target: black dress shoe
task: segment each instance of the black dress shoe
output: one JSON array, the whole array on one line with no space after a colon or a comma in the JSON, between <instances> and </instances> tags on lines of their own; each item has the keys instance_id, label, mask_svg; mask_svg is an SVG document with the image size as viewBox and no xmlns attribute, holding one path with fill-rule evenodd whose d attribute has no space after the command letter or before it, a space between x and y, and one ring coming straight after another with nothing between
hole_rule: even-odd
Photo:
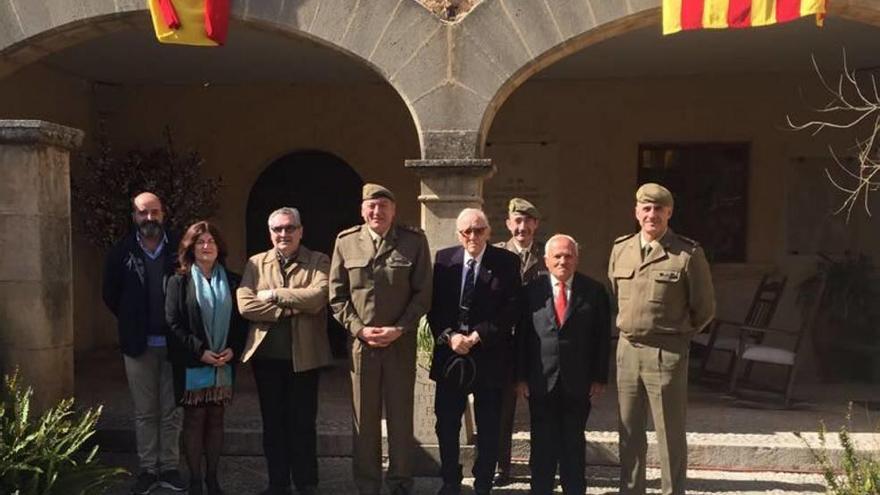
<instances>
[{"instance_id":1,"label":"black dress shoe","mask_svg":"<svg viewBox=\"0 0 880 495\"><path fill-rule=\"evenodd\" d=\"M493 480L493 485L497 487L501 487L509 485L512 481L509 472L504 471L500 471L495 473Z\"/></svg>"},{"instance_id":2,"label":"black dress shoe","mask_svg":"<svg viewBox=\"0 0 880 495\"><path fill-rule=\"evenodd\" d=\"M461 495L461 487L460 483L455 484L451 483L445 483L445 481L440 489L437 493L437 495Z\"/></svg>"},{"instance_id":3,"label":"black dress shoe","mask_svg":"<svg viewBox=\"0 0 880 495\"><path fill-rule=\"evenodd\" d=\"M291 495L294 493L290 487L273 487L271 486L259 493L259 495Z\"/></svg>"}]
</instances>

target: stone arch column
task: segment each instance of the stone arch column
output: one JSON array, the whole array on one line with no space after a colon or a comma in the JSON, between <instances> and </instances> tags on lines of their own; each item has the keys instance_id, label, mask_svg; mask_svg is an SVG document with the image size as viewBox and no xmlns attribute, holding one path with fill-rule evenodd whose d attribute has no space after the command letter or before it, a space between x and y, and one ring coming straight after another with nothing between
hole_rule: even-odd
<instances>
[{"instance_id":1,"label":"stone arch column","mask_svg":"<svg viewBox=\"0 0 880 495\"><path fill-rule=\"evenodd\" d=\"M39 392L34 397L36 408L42 409L74 394L73 332L73 309L69 169L69 152L81 144L83 133L75 129L40 121L0 120L0 169L4 178L0 183L0 268L0 371L6 374L19 367L24 382Z\"/></svg>"}]
</instances>

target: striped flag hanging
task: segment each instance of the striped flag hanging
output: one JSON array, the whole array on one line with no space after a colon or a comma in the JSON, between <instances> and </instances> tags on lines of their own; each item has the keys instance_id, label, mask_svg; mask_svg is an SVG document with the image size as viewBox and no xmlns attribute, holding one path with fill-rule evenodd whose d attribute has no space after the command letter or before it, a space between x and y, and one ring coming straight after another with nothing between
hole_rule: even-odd
<instances>
[{"instance_id":1,"label":"striped flag hanging","mask_svg":"<svg viewBox=\"0 0 880 495\"><path fill-rule=\"evenodd\" d=\"M826 11L826 0L663 0L663 34L671 34L684 30L707 29L743 28L787 22L806 16L815 15L817 26L822 25Z\"/></svg>"},{"instance_id":2,"label":"striped flag hanging","mask_svg":"<svg viewBox=\"0 0 880 495\"><path fill-rule=\"evenodd\" d=\"M229 0L148 0L154 28L157 39L162 43L180 44L202 46L216 46L225 44L228 30L230 7Z\"/></svg>"}]
</instances>

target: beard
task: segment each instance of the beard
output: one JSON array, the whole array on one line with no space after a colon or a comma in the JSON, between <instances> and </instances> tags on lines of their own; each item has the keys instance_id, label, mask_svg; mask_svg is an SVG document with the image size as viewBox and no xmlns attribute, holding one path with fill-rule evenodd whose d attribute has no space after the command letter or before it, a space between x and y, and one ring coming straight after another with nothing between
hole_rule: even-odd
<instances>
[{"instance_id":1,"label":"beard","mask_svg":"<svg viewBox=\"0 0 880 495\"><path fill-rule=\"evenodd\" d=\"M140 234L143 238L152 239L157 239L161 237L163 233L163 229L162 225L159 221L155 220L145 220L138 224L138 230Z\"/></svg>"}]
</instances>

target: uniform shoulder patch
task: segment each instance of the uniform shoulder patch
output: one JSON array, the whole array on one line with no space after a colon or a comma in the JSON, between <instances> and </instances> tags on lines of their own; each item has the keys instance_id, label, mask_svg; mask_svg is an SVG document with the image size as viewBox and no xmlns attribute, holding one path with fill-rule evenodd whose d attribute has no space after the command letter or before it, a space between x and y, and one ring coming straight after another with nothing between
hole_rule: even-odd
<instances>
[{"instance_id":1,"label":"uniform shoulder patch","mask_svg":"<svg viewBox=\"0 0 880 495\"><path fill-rule=\"evenodd\" d=\"M337 239L357 232L361 229L361 225L356 225L343 230L337 235Z\"/></svg>"},{"instance_id":2,"label":"uniform shoulder patch","mask_svg":"<svg viewBox=\"0 0 880 495\"><path fill-rule=\"evenodd\" d=\"M403 224L398 224L398 225L402 230L407 231L418 234L424 234L424 232L421 228L414 226Z\"/></svg>"},{"instance_id":3,"label":"uniform shoulder patch","mask_svg":"<svg viewBox=\"0 0 880 495\"><path fill-rule=\"evenodd\" d=\"M614 244L618 244L619 243L627 240L633 237L638 234L638 232L634 232L636 233L633 233L621 236L615 239Z\"/></svg>"},{"instance_id":4,"label":"uniform shoulder patch","mask_svg":"<svg viewBox=\"0 0 880 495\"><path fill-rule=\"evenodd\" d=\"M501 248L505 248L506 246L506 242L504 241L499 241L501 242L494 243L493 246Z\"/></svg>"},{"instance_id":5,"label":"uniform shoulder patch","mask_svg":"<svg viewBox=\"0 0 880 495\"><path fill-rule=\"evenodd\" d=\"M694 247L698 247L699 246L699 242L690 238L677 234L676 234L678 238L687 244Z\"/></svg>"}]
</instances>

